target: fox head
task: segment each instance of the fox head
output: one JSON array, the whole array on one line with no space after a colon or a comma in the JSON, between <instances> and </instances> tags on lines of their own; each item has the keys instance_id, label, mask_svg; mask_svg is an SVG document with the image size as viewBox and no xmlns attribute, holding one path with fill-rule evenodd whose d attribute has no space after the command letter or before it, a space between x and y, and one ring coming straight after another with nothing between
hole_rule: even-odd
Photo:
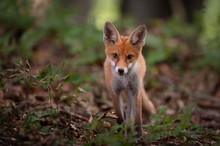
<instances>
[{"instance_id":1,"label":"fox head","mask_svg":"<svg viewBox=\"0 0 220 146\"><path fill-rule=\"evenodd\" d=\"M143 47L145 43L145 38L147 33L145 25L142 25L136 28L130 35L131 36L121 36L113 24L109 22L106 22L104 26L103 35L103 39L105 46L105 50L107 59L111 62L111 66L114 71L115 72L120 75L125 75L129 73L135 65L135 63L141 53Z\"/></svg>"}]
</instances>

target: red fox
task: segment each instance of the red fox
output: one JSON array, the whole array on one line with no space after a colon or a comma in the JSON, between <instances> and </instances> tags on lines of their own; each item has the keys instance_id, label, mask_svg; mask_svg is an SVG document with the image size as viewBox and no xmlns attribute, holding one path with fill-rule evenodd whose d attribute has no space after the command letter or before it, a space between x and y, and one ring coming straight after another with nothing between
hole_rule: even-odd
<instances>
[{"instance_id":1,"label":"red fox","mask_svg":"<svg viewBox=\"0 0 220 146\"><path fill-rule=\"evenodd\" d=\"M117 123L119 123L131 121L132 126L135 126L136 130L141 137L142 133L142 107L150 113L154 113L156 112L155 108L153 104L149 99L145 91L143 79L146 71L146 66L144 58L142 54L142 48L145 43L145 38L147 33L145 25L141 25L132 32L130 36L121 36L113 24L107 21L104 26L103 35L103 39L105 46L106 59L104 65L104 70L107 88L112 98L115 111L118 117ZM123 98L126 98L127 103L125 107L124 105Z\"/></svg>"}]
</instances>

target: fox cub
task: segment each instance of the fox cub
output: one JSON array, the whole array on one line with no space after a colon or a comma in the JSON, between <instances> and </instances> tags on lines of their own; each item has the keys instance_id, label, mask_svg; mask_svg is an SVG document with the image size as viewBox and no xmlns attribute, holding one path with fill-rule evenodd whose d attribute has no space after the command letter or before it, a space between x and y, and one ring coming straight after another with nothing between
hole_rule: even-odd
<instances>
[{"instance_id":1,"label":"fox cub","mask_svg":"<svg viewBox=\"0 0 220 146\"><path fill-rule=\"evenodd\" d=\"M145 91L143 79L146 71L146 66L144 58L142 54L142 48L145 43L145 38L147 33L145 25L141 25L132 32L130 36L121 36L113 24L107 21L104 26L103 35L103 39L105 46L106 59L104 65L104 70L107 88L112 98L115 111L118 116L118 123L125 121L127 125L130 121L133 127L134 125L139 135L142 135L142 108L150 113L155 113L155 108L153 104L149 99ZM126 107L123 99L126 99Z\"/></svg>"}]
</instances>

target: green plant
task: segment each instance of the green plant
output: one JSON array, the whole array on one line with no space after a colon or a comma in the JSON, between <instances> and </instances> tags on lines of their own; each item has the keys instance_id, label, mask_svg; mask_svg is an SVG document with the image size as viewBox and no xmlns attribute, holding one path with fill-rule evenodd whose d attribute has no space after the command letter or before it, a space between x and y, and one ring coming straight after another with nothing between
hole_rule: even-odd
<instances>
[{"instance_id":1,"label":"green plant","mask_svg":"<svg viewBox=\"0 0 220 146\"><path fill-rule=\"evenodd\" d=\"M52 88L51 85L52 82L55 81L59 82L63 81L67 78L69 77L67 76L63 76L62 71L63 66L62 64L60 68L58 68L54 65L53 64L49 64L47 65L37 74L32 76L34 80L35 78L37 82L38 80L38 84L45 89L49 89Z\"/></svg>"},{"instance_id":2,"label":"green plant","mask_svg":"<svg viewBox=\"0 0 220 146\"><path fill-rule=\"evenodd\" d=\"M74 56L74 60L70 62L74 66L81 64L88 64L104 58L104 53L102 47L102 35L101 31L97 30L95 24L92 22L83 24L73 21L73 17L76 13L76 9L64 8L62 6L61 0L51 1L44 14L38 25L35 24L35 20L30 12L31 8L31 2L24 0L19 1L3 0L0 5L4 13L0 14L0 23L4 30L4 35L0 39L0 47L2 48L0 51L0 55L2 59L0 59L0 65L4 64L4 59L12 56L18 56L22 58L31 58L33 52L32 51L33 47L38 45L43 39L48 38L53 38L53 43L57 45L62 45L67 51L70 55ZM103 53L95 53L97 52L103 52ZM15 21L16 23L12 22Z\"/></svg>"},{"instance_id":3,"label":"green plant","mask_svg":"<svg viewBox=\"0 0 220 146\"><path fill-rule=\"evenodd\" d=\"M0 51L1 57L6 58L14 53L18 54L24 57L25 56L27 57L28 54L30 54L30 48L24 48L20 45L19 40L22 35L24 31L32 25L33 21L33 20L30 14L30 7L31 3L29 1L25 0L14 1L12 0L2 0L0 4L0 8L4 13L0 13L0 19L1 29L3 29L3 34L0 39L0 47L1 47ZM2 61L0 58L0 65L3 64L4 59ZM21 49L23 51L17 51ZM32 36L31 38L28 39L32 39Z\"/></svg>"},{"instance_id":4,"label":"green plant","mask_svg":"<svg viewBox=\"0 0 220 146\"><path fill-rule=\"evenodd\" d=\"M9 80L13 78L21 82L23 81L28 85L40 86L41 87L48 90L52 88L50 84L54 81L62 81L67 77L62 76L61 74L61 70L59 69L55 66L51 64L49 64L42 69L38 74L31 74L30 71L31 66L30 65L28 61L29 60L24 61L20 60L19 62L15 64L15 68L11 69L7 69L5 73L4 74L4 78Z\"/></svg>"},{"instance_id":5,"label":"green plant","mask_svg":"<svg viewBox=\"0 0 220 146\"><path fill-rule=\"evenodd\" d=\"M71 116L67 113L61 110L59 110L54 108L50 108L48 109L35 109L28 111L28 112L23 122L22 129L22 131L26 134L36 132L40 135L47 138L47 139L51 139L48 142L46 141L47 144L52 145L71 145L76 143L76 135L78 134L73 133L73 129L71 128L71 124L66 122L67 119L67 121L71 121L73 120ZM50 134L53 133L52 135Z\"/></svg>"},{"instance_id":6,"label":"green plant","mask_svg":"<svg viewBox=\"0 0 220 146\"><path fill-rule=\"evenodd\" d=\"M207 134L211 134L212 132L202 127L204 126L194 124L190 122L191 109L188 107L184 108L183 114L178 114L178 115L174 117L170 115L166 115L166 107L163 107L159 109L158 113L154 114L149 118L155 122L152 124L146 125L145 127L148 132L148 135L146 135L146 139L150 142L155 142L159 143L168 140L167 142L170 143L173 141L180 144L195 144L195 141L202 141L202 139L201 138Z\"/></svg>"},{"instance_id":7,"label":"green plant","mask_svg":"<svg viewBox=\"0 0 220 146\"><path fill-rule=\"evenodd\" d=\"M202 31L200 35L200 44L202 48L201 58L195 64L195 65L200 67L203 66L208 66L217 71L220 71L220 65L219 67L220 57L220 42L220 30L219 26L220 22L220 10L218 7L219 4L220 6L220 1L216 0L207 0L206 2L205 0L205 5L204 12L202 18Z\"/></svg>"},{"instance_id":8,"label":"green plant","mask_svg":"<svg viewBox=\"0 0 220 146\"><path fill-rule=\"evenodd\" d=\"M205 7L203 15L203 21L202 25L203 29L202 36L202 43L205 44L217 45L220 39L220 30L219 26L220 22L220 10L218 6L220 5L220 1L216 0L206 0L205 3Z\"/></svg>"},{"instance_id":9,"label":"green plant","mask_svg":"<svg viewBox=\"0 0 220 146\"><path fill-rule=\"evenodd\" d=\"M56 114L56 109L52 109L54 108L42 111L34 111L34 110L29 112L24 122L23 127L26 129L39 128L43 128L40 130L46 133L48 132L49 128L48 126L44 127L42 127L41 122L42 118L44 118L48 116L52 117L52 116Z\"/></svg>"},{"instance_id":10,"label":"green plant","mask_svg":"<svg viewBox=\"0 0 220 146\"><path fill-rule=\"evenodd\" d=\"M103 58L104 57L104 52L102 48L101 49L102 39L102 32L98 30L95 26L94 22L92 22L83 24L75 22L72 20L75 13L76 13L75 9L72 9L68 8L64 9L60 6L62 1L58 0L51 4L51 5L48 9L45 16L42 20L43 21L39 24L37 32L38 31L43 32L47 32L47 35L55 35L57 39L63 43L67 46L68 53L76 57L74 59L71 64L75 66L79 64L86 64L95 62L95 61ZM95 52L100 52L98 51L103 52L103 53L97 53Z\"/></svg>"},{"instance_id":11,"label":"green plant","mask_svg":"<svg viewBox=\"0 0 220 146\"><path fill-rule=\"evenodd\" d=\"M85 128L85 129L87 133L87 138L88 140L86 144L84 145L102 145L115 146L113 145L122 146L133 145L140 139L135 136L137 134L133 128L133 130L131 129L127 134L125 131L125 123L121 124L118 124L116 123L112 125L111 121L106 115L100 114L102 115L96 115L93 119L91 123L86 125Z\"/></svg>"},{"instance_id":12,"label":"green plant","mask_svg":"<svg viewBox=\"0 0 220 146\"><path fill-rule=\"evenodd\" d=\"M3 13L0 14L0 23L2 23L6 25L14 30L18 29L23 29L29 26L32 22L32 18L30 15L30 1L26 0L21 0L17 1L11 0L2 0L0 4L0 8Z\"/></svg>"},{"instance_id":13,"label":"green plant","mask_svg":"<svg viewBox=\"0 0 220 146\"><path fill-rule=\"evenodd\" d=\"M12 79L22 85L30 88L35 87L41 88L44 90L48 91L48 96L50 99L55 97L63 101L69 105L71 105L74 103L82 102L78 98L78 94L79 92L83 92L83 89L78 87L80 83L84 82L85 80L75 82L75 79L79 77L78 76L77 74L70 73L69 75L64 72L64 64L62 64L59 68L52 64L49 64L45 66L36 74L31 73L30 71L31 67L28 61L28 60L24 61L19 61L15 66L15 68L11 69L7 69L2 75L1 73L0 85L0 89L5 90L6 84L8 82ZM73 91L68 93L64 93L62 87L64 83L71 83L75 85L75 89L73 89Z\"/></svg>"},{"instance_id":14,"label":"green plant","mask_svg":"<svg viewBox=\"0 0 220 146\"><path fill-rule=\"evenodd\" d=\"M176 58L181 55L181 53L185 51L184 45L185 45L183 40L194 40L195 35L196 37L196 33L198 30L192 25L190 25L183 21L180 17L176 16L169 19L164 23L158 20L156 20L151 24L155 27L160 29L159 33L156 34L149 32L146 39L146 45L148 49L147 52L144 48L143 50L145 54L146 52L146 57L147 63L151 66L157 63L163 62L164 61L168 61L173 59Z\"/></svg>"},{"instance_id":15,"label":"green plant","mask_svg":"<svg viewBox=\"0 0 220 146\"><path fill-rule=\"evenodd\" d=\"M11 52L15 50L16 47L14 46L16 45L14 41L12 40L11 39L14 34L13 32L10 32L6 34L0 38L0 46L2 49L0 51L2 57L4 56L8 56Z\"/></svg>"}]
</instances>

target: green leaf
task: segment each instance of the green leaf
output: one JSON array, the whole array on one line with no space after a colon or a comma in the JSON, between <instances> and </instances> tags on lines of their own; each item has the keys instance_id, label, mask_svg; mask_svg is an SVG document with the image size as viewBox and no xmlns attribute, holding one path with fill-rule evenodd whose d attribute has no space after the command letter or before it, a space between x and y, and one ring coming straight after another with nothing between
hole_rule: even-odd
<instances>
[{"instance_id":1,"label":"green leaf","mask_svg":"<svg viewBox=\"0 0 220 146\"><path fill-rule=\"evenodd\" d=\"M1 79L0 82L0 89L4 89L6 85L6 80L5 79Z\"/></svg>"},{"instance_id":2,"label":"green leaf","mask_svg":"<svg viewBox=\"0 0 220 146\"><path fill-rule=\"evenodd\" d=\"M41 30L42 29L35 28L31 28L27 30L26 30L21 37L20 42L20 48L23 56L28 57L31 55L31 51L34 45L36 45L46 34L46 32Z\"/></svg>"},{"instance_id":3,"label":"green leaf","mask_svg":"<svg viewBox=\"0 0 220 146\"><path fill-rule=\"evenodd\" d=\"M36 116L39 118L41 118L47 116L51 116L55 114L56 113L56 109L52 108L53 109L44 110L46 111L42 111Z\"/></svg>"},{"instance_id":4,"label":"green leaf","mask_svg":"<svg viewBox=\"0 0 220 146\"><path fill-rule=\"evenodd\" d=\"M50 127L48 126L44 126L41 128L41 132L46 133L48 133L50 129Z\"/></svg>"},{"instance_id":5,"label":"green leaf","mask_svg":"<svg viewBox=\"0 0 220 146\"><path fill-rule=\"evenodd\" d=\"M166 113L167 109L167 107L165 106L161 107L160 108L158 111L158 114L161 115Z\"/></svg>"},{"instance_id":6,"label":"green leaf","mask_svg":"<svg viewBox=\"0 0 220 146\"><path fill-rule=\"evenodd\" d=\"M180 132L184 130L184 129L185 128L180 125L176 125L171 132L171 135L173 136L177 136L181 133Z\"/></svg>"},{"instance_id":7,"label":"green leaf","mask_svg":"<svg viewBox=\"0 0 220 146\"><path fill-rule=\"evenodd\" d=\"M149 52L148 51L147 60L147 61L149 65L154 65L152 64L158 63L165 60L168 56L166 55L165 50L159 49L155 49L157 50L153 50Z\"/></svg>"},{"instance_id":8,"label":"green leaf","mask_svg":"<svg viewBox=\"0 0 220 146\"><path fill-rule=\"evenodd\" d=\"M177 117L180 121L181 126L185 128L187 128L188 125L190 125L190 117L191 109L189 107L185 107L184 110L184 114L179 114Z\"/></svg>"}]
</instances>

